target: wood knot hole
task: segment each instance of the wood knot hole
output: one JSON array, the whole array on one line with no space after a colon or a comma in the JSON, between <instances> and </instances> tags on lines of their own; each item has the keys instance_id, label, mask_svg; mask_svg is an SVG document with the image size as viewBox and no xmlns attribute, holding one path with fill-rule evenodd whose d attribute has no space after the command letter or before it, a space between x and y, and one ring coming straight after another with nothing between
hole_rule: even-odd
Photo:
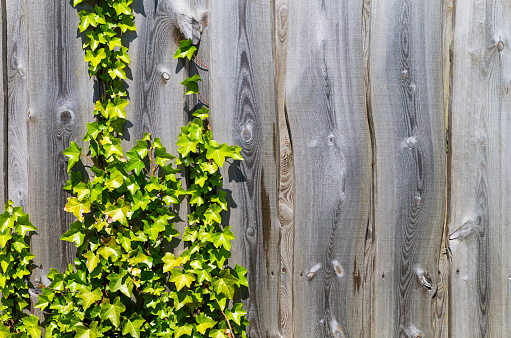
<instances>
[{"instance_id":1,"label":"wood knot hole","mask_svg":"<svg viewBox=\"0 0 511 338\"><path fill-rule=\"evenodd\" d=\"M170 75L166 72L162 72L161 77L162 75L162 78L166 81L170 80Z\"/></svg>"},{"instance_id":2,"label":"wood knot hole","mask_svg":"<svg viewBox=\"0 0 511 338\"><path fill-rule=\"evenodd\" d=\"M282 272L285 273L286 273L286 268L282 268Z\"/></svg>"},{"instance_id":3,"label":"wood knot hole","mask_svg":"<svg viewBox=\"0 0 511 338\"><path fill-rule=\"evenodd\" d=\"M499 51L502 51L504 49L504 45L503 41L499 41L497 44L497 47Z\"/></svg>"},{"instance_id":4,"label":"wood knot hole","mask_svg":"<svg viewBox=\"0 0 511 338\"><path fill-rule=\"evenodd\" d=\"M254 234L254 229L251 227L250 226L247 230L247 234L250 236L253 236Z\"/></svg>"},{"instance_id":5,"label":"wood knot hole","mask_svg":"<svg viewBox=\"0 0 511 338\"><path fill-rule=\"evenodd\" d=\"M252 139L252 134L251 130L247 128L248 129L244 129L243 133L243 137L244 141L248 142L249 141Z\"/></svg>"},{"instance_id":6,"label":"wood knot hole","mask_svg":"<svg viewBox=\"0 0 511 338\"><path fill-rule=\"evenodd\" d=\"M63 124L68 124L72 121L73 117L73 113L67 110L66 111L62 111L60 114L60 122Z\"/></svg>"}]
</instances>

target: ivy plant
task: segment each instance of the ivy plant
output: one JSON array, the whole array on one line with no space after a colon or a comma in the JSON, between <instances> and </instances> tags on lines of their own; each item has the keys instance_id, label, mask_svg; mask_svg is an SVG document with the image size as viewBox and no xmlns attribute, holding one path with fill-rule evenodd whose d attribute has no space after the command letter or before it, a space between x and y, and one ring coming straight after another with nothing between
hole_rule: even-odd
<instances>
[{"instance_id":1,"label":"ivy plant","mask_svg":"<svg viewBox=\"0 0 511 338\"><path fill-rule=\"evenodd\" d=\"M121 142L128 101L123 81L126 77L124 68L131 62L121 36L129 30L135 30L130 0L91 0L78 14L80 18L79 30L87 36L84 46L90 74L96 81L100 94L94 109L95 122L88 123L84 142L88 142L88 149L84 150L75 141L63 152L68 158L69 179L64 188L72 192L65 209L77 217L60 239L74 243L77 247L77 258L63 274L52 268L47 276L52 282L39 297L36 307L48 313L47 337L224 337L245 336L246 321L241 304L230 304L236 288L247 284L244 268L237 266L233 269L226 266L233 235L229 227L221 227L221 213L227 206L218 167L222 167L227 157L242 160L239 147L215 143L210 130L206 129L208 110L204 107L194 113L194 119L183 128L178 141L179 155L177 159L167 152L159 139L147 134L125 153ZM186 250L177 257L164 250L165 243L180 235L174 227L175 208L186 196L191 207L189 224L181 239L187 243ZM191 183L186 191L176 176L179 171L173 163L188 168ZM198 94L197 76L182 82L188 87L187 94ZM192 56L195 47L189 41L181 43L179 49L188 48L188 59ZM91 177L74 168L78 163L87 167ZM74 0L74 6L78 5L84 0Z\"/></svg>"},{"instance_id":2,"label":"ivy plant","mask_svg":"<svg viewBox=\"0 0 511 338\"><path fill-rule=\"evenodd\" d=\"M41 338L41 331L38 318L33 315L28 315L22 311L28 307L30 297L28 289L28 277L30 274L30 268L31 260L35 256L28 251L29 246L25 240L27 233L37 230L29 221L29 216L23 212L22 207L13 207L13 202L9 200L5 205L5 212L0 215L0 291L2 295L0 307L0 338L15 337L24 337Z\"/></svg>"}]
</instances>

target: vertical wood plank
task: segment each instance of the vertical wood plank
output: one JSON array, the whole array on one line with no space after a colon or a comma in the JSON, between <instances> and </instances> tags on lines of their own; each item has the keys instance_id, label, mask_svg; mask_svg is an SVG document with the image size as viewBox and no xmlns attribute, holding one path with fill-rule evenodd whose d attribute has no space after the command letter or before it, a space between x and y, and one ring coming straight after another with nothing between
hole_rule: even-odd
<instances>
[{"instance_id":1,"label":"vertical wood plank","mask_svg":"<svg viewBox=\"0 0 511 338\"><path fill-rule=\"evenodd\" d=\"M8 82L7 87L8 96L7 105L8 108L7 115L8 122L7 149L9 156L7 167L8 183L8 196L16 205L20 205L26 208L28 200L28 178L27 131L28 100L27 79L28 57L28 48L27 43L28 39L27 26L27 5L25 0L6 0L7 56L7 78Z\"/></svg>"},{"instance_id":2,"label":"vertical wood plank","mask_svg":"<svg viewBox=\"0 0 511 338\"><path fill-rule=\"evenodd\" d=\"M293 337L293 296L294 266L293 262L294 250L294 169L293 151L285 103L286 95L285 89L288 31L288 0L275 0L273 6L275 43L276 91L276 98L278 121L279 148L278 215L281 228L280 235L280 259L281 263L280 274L280 333L282 337Z\"/></svg>"},{"instance_id":3,"label":"vertical wood plank","mask_svg":"<svg viewBox=\"0 0 511 338\"><path fill-rule=\"evenodd\" d=\"M358 337L362 335L364 249L366 232L369 219L371 179L371 148L365 108L362 50L362 19L363 1L318 1L295 1L289 8L289 21L286 75L286 109L289 119L289 126L294 159L295 195L293 310L293 337Z\"/></svg>"},{"instance_id":4,"label":"vertical wood plank","mask_svg":"<svg viewBox=\"0 0 511 338\"><path fill-rule=\"evenodd\" d=\"M279 337L279 282L280 258L278 254L279 234L277 180L278 143L275 86L274 36L272 30L273 7L271 0L259 1L239 0L235 1L210 1L210 72L211 125L215 139L220 143L239 144L243 149L242 154L246 161L233 163L224 170L224 185L234 201L228 214L224 216L224 225L230 224L237 238L233 243L231 264L242 263L248 270L248 298L244 303L250 325L248 329L248 337Z\"/></svg>"},{"instance_id":5,"label":"vertical wood plank","mask_svg":"<svg viewBox=\"0 0 511 338\"><path fill-rule=\"evenodd\" d=\"M427 3L416 0L374 1L371 5L371 57L370 78L372 113L374 122L376 162L375 197L376 246L375 269L375 293L373 318L375 334L382 337L430 337L434 335L432 306L438 285L438 264L444 219L445 189L445 160L443 98L441 59L442 49L442 1Z\"/></svg>"},{"instance_id":6,"label":"vertical wood plank","mask_svg":"<svg viewBox=\"0 0 511 338\"><path fill-rule=\"evenodd\" d=\"M450 186L451 216L449 220L450 246L453 254L450 284L450 332L452 336L475 337L492 337L507 336L511 330L510 286L511 266L509 240L511 233L509 226L511 194L511 185L509 160L511 153L511 117L509 113L511 106L510 84L511 80L511 4L507 1L456 1L455 8L454 49L451 127L451 177Z\"/></svg>"},{"instance_id":7,"label":"vertical wood plank","mask_svg":"<svg viewBox=\"0 0 511 338\"><path fill-rule=\"evenodd\" d=\"M0 205L4 205L8 198L7 193L7 158L8 154L7 149L7 124L8 102L8 84L7 61L7 10L6 1L0 1L0 74L2 77L0 83L0 94L2 99L0 103Z\"/></svg>"},{"instance_id":8,"label":"vertical wood plank","mask_svg":"<svg viewBox=\"0 0 511 338\"><path fill-rule=\"evenodd\" d=\"M34 263L42 267L47 273L51 267L63 271L75 258L75 249L74 244L59 240L61 235L69 229L69 224L75 220L74 216L63 210L70 194L62 189L68 178L67 169L67 159L62 152L74 141L83 146L81 141L86 129L86 123L92 119L93 103L93 84L88 74L88 67L83 58L82 40L77 28L79 20L76 10L68 0L58 0L47 2L27 0L26 5L28 55L30 56L27 63L28 111L17 110L19 122L27 127L26 139L28 160L23 168L28 171L28 210L32 222L38 229L32 240L31 250L35 254ZM41 312L37 310L37 315L42 316Z\"/></svg>"},{"instance_id":9,"label":"vertical wood plank","mask_svg":"<svg viewBox=\"0 0 511 338\"><path fill-rule=\"evenodd\" d=\"M449 119L451 107L452 71L452 56L453 40L454 18L454 0L443 0L442 27L442 59L444 116L446 131L446 210L445 221L439 259L437 293L434 299L434 337L449 337L449 288L450 266L449 229L447 222L450 216L450 205L449 200L450 190L449 186L451 171L451 165L449 143L449 123Z\"/></svg>"}]
</instances>

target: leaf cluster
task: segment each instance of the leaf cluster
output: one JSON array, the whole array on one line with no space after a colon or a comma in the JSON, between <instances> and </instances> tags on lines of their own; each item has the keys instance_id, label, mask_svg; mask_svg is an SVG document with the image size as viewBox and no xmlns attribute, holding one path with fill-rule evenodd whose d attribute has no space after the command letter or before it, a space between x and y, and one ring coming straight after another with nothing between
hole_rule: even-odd
<instances>
[{"instance_id":1,"label":"leaf cluster","mask_svg":"<svg viewBox=\"0 0 511 338\"><path fill-rule=\"evenodd\" d=\"M28 277L30 274L30 268L31 260L35 256L28 251L29 246L25 240L27 233L37 230L29 221L29 216L23 212L22 207L13 207L13 202L9 200L5 205L5 212L0 215L0 291L2 295L0 307L0 338L7 337L26 337L39 338L41 334L38 318L33 315L28 315L22 311L28 306L30 296L28 286Z\"/></svg>"},{"instance_id":2,"label":"leaf cluster","mask_svg":"<svg viewBox=\"0 0 511 338\"><path fill-rule=\"evenodd\" d=\"M80 22L79 30L87 35L85 60L89 63L90 74L96 78L102 89L94 110L96 121L88 124L84 142L88 142L88 149L84 150L75 141L63 152L68 158L69 179L63 188L72 192L64 209L77 217L60 239L76 244L78 257L63 274L53 268L48 275L51 283L40 296L36 306L49 314L46 337L215 337L246 336L245 329L248 324L241 303L231 304L236 289L247 285L246 270L238 265L233 269L227 266L233 236L230 227L221 227L221 212L227 210L226 193L221 190L222 180L219 170L227 158L242 160L239 147L216 143L207 127L208 109L203 108L195 112L193 121L182 128L178 141L179 155L177 159L167 152L159 139L146 134L127 153L122 149L121 138L126 116L127 96L122 82L125 77L124 68L129 62L128 50L122 43L122 33L135 29L130 0L90 0L91 9L79 11ZM181 234L174 228L177 207L186 197L190 206L189 224L181 238L186 244L185 250L178 257L165 249L168 243ZM176 57L191 57L196 48L187 41L181 43ZM176 174L182 171L173 164L187 168L190 182L186 191ZM184 81L188 94L198 93L199 76ZM74 168L79 163L87 166L91 175L86 177ZM74 0L76 6L84 0Z\"/></svg>"}]
</instances>

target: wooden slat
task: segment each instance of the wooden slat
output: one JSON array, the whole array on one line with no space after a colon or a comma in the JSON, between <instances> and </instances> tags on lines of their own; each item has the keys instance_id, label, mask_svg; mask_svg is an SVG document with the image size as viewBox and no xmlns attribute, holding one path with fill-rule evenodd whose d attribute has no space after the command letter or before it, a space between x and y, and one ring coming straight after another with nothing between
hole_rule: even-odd
<instances>
[{"instance_id":1,"label":"wooden slat","mask_svg":"<svg viewBox=\"0 0 511 338\"><path fill-rule=\"evenodd\" d=\"M0 74L2 78L0 82L0 93L2 99L0 102L0 211L7 198L7 129L8 97L8 84L7 61L7 12L6 1L0 3Z\"/></svg>"},{"instance_id":2,"label":"wooden slat","mask_svg":"<svg viewBox=\"0 0 511 338\"><path fill-rule=\"evenodd\" d=\"M279 161L278 212L281 229L280 238L280 259L281 263L280 276L280 333L282 337L293 337L293 283L295 275L293 272L294 238L294 170L293 151L285 103L285 90L288 32L288 0L275 0L273 4L275 53L277 103L279 146Z\"/></svg>"},{"instance_id":3,"label":"wooden slat","mask_svg":"<svg viewBox=\"0 0 511 338\"><path fill-rule=\"evenodd\" d=\"M454 337L507 337L511 331L511 294L511 259L509 245L511 230L509 226L511 194L511 171L509 163L511 154L511 116L509 112L511 108L510 82L511 78L511 4L507 1L456 1L453 57L451 135L450 149L452 149L450 190L451 216L449 220L450 246L453 254L450 284L450 334Z\"/></svg>"},{"instance_id":4,"label":"wooden slat","mask_svg":"<svg viewBox=\"0 0 511 338\"><path fill-rule=\"evenodd\" d=\"M89 77L82 47L82 40L77 31L78 22L77 9L73 8L69 1L59 0L48 2L28 0L26 8L28 55L26 78L28 90L28 110L13 110L10 106L10 112L16 114L20 125L25 126L27 130L24 141L27 148L28 159L23 169L28 171L28 211L32 222L39 229L32 238L31 251L35 254L34 263L42 267L46 273L52 267L64 272L70 262L74 262L76 252L74 244L59 240L61 235L69 229L69 224L77 219L63 210L70 194L62 189L68 178L67 169L67 159L62 152L74 141L83 146L82 139L86 129L86 122L92 120L93 102L93 83ZM12 143L9 137L10 147L17 147L18 143ZM34 280L39 277L39 271L35 270ZM40 310L36 313L41 316Z\"/></svg>"},{"instance_id":5,"label":"wooden slat","mask_svg":"<svg viewBox=\"0 0 511 338\"><path fill-rule=\"evenodd\" d=\"M443 97L441 60L442 46L442 3L413 0L372 1L371 12L370 88L375 137L375 222L376 226L375 289L373 315L374 335L380 337L430 337L434 335L432 306L438 285L438 264L444 219L445 189L445 159Z\"/></svg>"},{"instance_id":6,"label":"wooden slat","mask_svg":"<svg viewBox=\"0 0 511 338\"><path fill-rule=\"evenodd\" d=\"M315 1L294 1L289 8L286 84L285 91L287 112L294 159L295 192L294 256L293 280L293 337L357 337L362 336L364 248L370 208L371 162L370 139L365 111L362 48L362 15L363 1Z\"/></svg>"},{"instance_id":7,"label":"wooden slat","mask_svg":"<svg viewBox=\"0 0 511 338\"><path fill-rule=\"evenodd\" d=\"M241 0L237 1L209 1L210 33L210 81L211 125L215 139L222 143L239 144L242 148L245 161L232 163L223 170L225 187L231 197L230 212L224 215L224 225L230 224L237 238L233 243L231 265L241 262L248 270L248 299L244 302L250 324L248 331L248 337L279 337L279 297L280 283L279 279L280 261L278 246L279 236L277 180L278 136L275 85L275 64L273 55L274 45L272 30L273 6L270 0L260 1Z\"/></svg>"},{"instance_id":8,"label":"wooden slat","mask_svg":"<svg viewBox=\"0 0 511 338\"><path fill-rule=\"evenodd\" d=\"M8 185L8 198L12 199L16 205L21 205L27 208L28 200L28 173L27 166L28 162L27 151L27 136L28 96L27 86L28 58L28 50L27 43L28 39L27 30L27 5L25 0L6 0L7 44L7 78L8 82L7 86L8 96L7 104L8 110L8 123L7 148L9 157L7 165Z\"/></svg>"}]
</instances>

